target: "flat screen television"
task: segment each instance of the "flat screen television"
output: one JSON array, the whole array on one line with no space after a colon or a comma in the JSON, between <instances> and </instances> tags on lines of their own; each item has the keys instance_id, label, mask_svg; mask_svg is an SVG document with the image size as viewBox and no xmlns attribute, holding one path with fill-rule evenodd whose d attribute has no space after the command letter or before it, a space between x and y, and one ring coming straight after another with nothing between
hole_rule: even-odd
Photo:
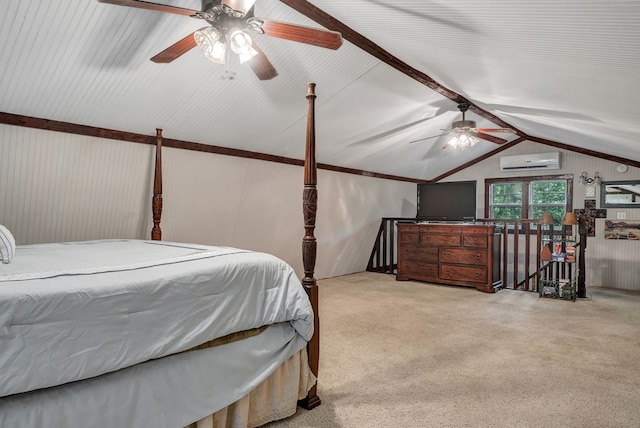
<instances>
[{"instance_id":1,"label":"flat screen television","mask_svg":"<svg viewBox=\"0 0 640 428\"><path fill-rule=\"evenodd\" d=\"M475 221L476 217L476 181L460 181L456 182L448 182L428 183L418 184L417 193L417 219L423 221Z\"/></svg>"}]
</instances>

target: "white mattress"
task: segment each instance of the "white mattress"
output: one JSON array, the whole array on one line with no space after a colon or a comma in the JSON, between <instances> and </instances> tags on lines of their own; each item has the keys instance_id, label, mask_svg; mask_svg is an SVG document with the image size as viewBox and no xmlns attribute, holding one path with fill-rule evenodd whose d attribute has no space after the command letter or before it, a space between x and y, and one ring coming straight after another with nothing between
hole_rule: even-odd
<instances>
[{"instance_id":1,"label":"white mattress","mask_svg":"<svg viewBox=\"0 0 640 428\"><path fill-rule=\"evenodd\" d=\"M274 256L232 248L150 241L109 240L70 243L18 246L12 264L0 266L0 397L92 377L184 350L230 333L281 322L289 322L305 341L313 334L313 314L307 295L291 267Z\"/></svg>"}]
</instances>

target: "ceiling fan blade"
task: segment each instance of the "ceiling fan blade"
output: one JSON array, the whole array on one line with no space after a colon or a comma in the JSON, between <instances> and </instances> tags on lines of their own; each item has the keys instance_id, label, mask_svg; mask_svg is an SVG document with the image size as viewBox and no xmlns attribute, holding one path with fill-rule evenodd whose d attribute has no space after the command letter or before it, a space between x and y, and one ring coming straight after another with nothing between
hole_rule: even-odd
<instances>
[{"instance_id":1,"label":"ceiling fan blade","mask_svg":"<svg viewBox=\"0 0 640 428\"><path fill-rule=\"evenodd\" d=\"M261 27L265 34L274 37L308 44L335 50L339 48L342 44L342 37L339 32L295 25L293 24L263 19L261 19L262 23Z\"/></svg>"},{"instance_id":2,"label":"ceiling fan blade","mask_svg":"<svg viewBox=\"0 0 640 428\"><path fill-rule=\"evenodd\" d=\"M221 0L221 6L225 9L225 13L228 10L232 11L232 15L236 17L244 17L247 13L253 6L256 0Z\"/></svg>"},{"instance_id":3,"label":"ceiling fan blade","mask_svg":"<svg viewBox=\"0 0 640 428\"><path fill-rule=\"evenodd\" d=\"M508 128L475 128L474 131L482 133L510 133L515 134L515 130Z\"/></svg>"},{"instance_id":4,"label":"ceiling fan blade","mask_svg":"<svg viewBox=\"0 0 640 428\"><path fill-rule=\"evenodd\" d=\"M199 11L172 6L154 3L138 0L98 0L98 2L122 6L132 7L137 8L167 13L179 14L180 15L196 17Z\"/></svg>"},{"instance_id":5,"label":"ceiling fan blade","mask_svg":"<svg viewBox=\"0 0 640 428\"><path fill-rule=\"evenodd\" d=\"M469 135L471 135L477 138L483 139L491 142L497 144L502 144L507 143L507 140L488 134L485 134L480 132L468 131Z\"/></svg>"},{"instance_id":6,"label":"ceiling fan blade","mask_svg":"<svg viewBox=\"0 0 640 428\"><path fill-rule=\"evenodd\" d=\"M438 138L443 136L447 134L446 133L444 134L436 135L419 139L411 141L407 144L410 144L426 140L434 138Z\"/></svg>"},{"instance_id":7,"label":"ceiling fan blade","mask_svg":"<svg viewBox=\"0 0 640 428\"><path fill-rule=\"evenodd\" d=\"M158 63L169 63L173 61L193 48L197 46L194 37L193 33L185 37L151 58L151 61Z\"/></svg>"},{"instance_id":8,"label":"ceiling fan blade","mask_svg":"<svg viewBox=\"0 0 640 428\"><path fill-rule=\"evenodd\" d=\"M256 55L247 62L257 76L261 80L269 80L279 75L264 53L259 47L254 40L251 46L259 53Z\"/></svg>"}]
</instances>

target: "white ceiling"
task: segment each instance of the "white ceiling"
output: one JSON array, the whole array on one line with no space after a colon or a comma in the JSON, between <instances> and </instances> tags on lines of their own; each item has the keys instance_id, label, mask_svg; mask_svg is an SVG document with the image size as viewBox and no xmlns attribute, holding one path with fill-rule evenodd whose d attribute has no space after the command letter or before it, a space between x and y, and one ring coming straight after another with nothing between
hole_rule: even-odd
<instances>
[{"instance_id":1,"label":"white ceiling","mask_svg":"<svg viewBox=\"0 0 640 428\"><path fill-rule=\"evenodd\" d=\"M4 0L0 24L0 111L111 129L153 135L161 127L165 137L301 159L304 155L307 82L315 82L318 162L379 173L429 180L500 147L484 140L467 151L443 150L445 136L408 144L413 140L439 134L461 116L457 104L346 41L335 51L256 34L254 38L280 74L274 80L259 81L248 66L231 62L234 79L224 79L224 66L209 62L197 47L170 64L155 64L148 59L206 23L188 17L99 3L95 0L34 1ZM419 0L314 0L310 2L405 63L527 135L640 162L640 105L635 101L640 93L640 2L632 0L439 1ZM277 0L256 0L255 16L315 27L320 25ZM156 2L200 10L200 0L160 0ZM466 115L481 127L498 126L471 112ZM495 134L513 141L515 135Z\"/></svg>"}]
</instances>

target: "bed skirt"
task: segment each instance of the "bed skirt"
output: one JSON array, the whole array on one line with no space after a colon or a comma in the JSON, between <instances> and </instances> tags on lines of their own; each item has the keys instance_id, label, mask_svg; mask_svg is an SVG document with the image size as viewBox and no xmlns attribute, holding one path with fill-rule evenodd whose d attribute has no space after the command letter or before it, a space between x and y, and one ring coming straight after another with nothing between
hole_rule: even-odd
<instances>
[{"instance_id":1,"label":"bed skirt","mask_svg":"<svg viewBox=\"0 0 640 428\"><path fill-rule=\"evenodd\" d=\"M151 361L94 378L50 388L0 398L0 427L39 428L43 427L68 428L98 427L173 428L185 427L194 421L231 406L227 411L225 425L217 424L213 426L242 427L254 426L294 413L298 396L304 396L315 380L311 375L306 357L306 342L289 323L279 323L271 326L260 334L216 347L178 354ZM236 422L243 406L243 396L253 409L245 422ZM286 385L281 392L277 381Z\"/></svg>"},{"instance_id":2,"label":"bed skirt","mask_svg":"<svg viewBox=\"0 0 640 428\"><path fill-rule=\"evenodd\" d=\"M309 368L306 346L286 361L271 375L251 392L229 406L190 425L184 428L249 428L258 427L273 421L283 419L296 413L297 401L304 398L309 390L316 382L315 377Z\"/></svg>"}]
</instances>

